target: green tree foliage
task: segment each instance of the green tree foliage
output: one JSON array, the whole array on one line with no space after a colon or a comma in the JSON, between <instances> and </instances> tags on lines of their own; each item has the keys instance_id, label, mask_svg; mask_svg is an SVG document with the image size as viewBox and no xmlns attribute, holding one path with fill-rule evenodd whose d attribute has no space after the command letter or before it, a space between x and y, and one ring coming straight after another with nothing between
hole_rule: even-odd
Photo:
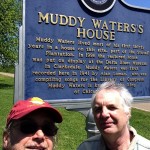
<instances>
[{"instance_id":1,"label":"green tree foliage","mask_svg":"<svg viewBox=\"0 0 150 150\"><path fill-rule=\"evenodd\" d=\"M22 13L21 6L21 1L17 0L0 0L0 65L5 66L12 66L16 62L17 58L19 38L18 37L19 26L21 22L21 17Z\"/></svg>"}]
</instances>

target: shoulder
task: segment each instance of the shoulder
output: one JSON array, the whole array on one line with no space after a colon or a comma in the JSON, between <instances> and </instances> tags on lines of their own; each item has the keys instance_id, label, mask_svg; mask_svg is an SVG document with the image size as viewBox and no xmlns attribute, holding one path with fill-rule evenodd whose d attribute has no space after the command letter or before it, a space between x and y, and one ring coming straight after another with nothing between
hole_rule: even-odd
<instances>
[{"instance_id":1,"label":"shoulder","mask_svg":"<svg viewBox=\"0 0 150 150\"><path fill-rule=\"evenodd\" d=\"M137 146L142 148L149 149L150 149L150 140L147 139L141 136L142 135L137 135Z\"/></svg>"},{"instance_id":2,"label":"shoulder","mask_svg":"<svg viewBox=\"0 0 150 150\"><path fill-rule=\"evenodd\" d=\"M93 136L89 138L86 140L84 141L87 142L91 142L95 141L96 142L100 140L101 136L100 133L99 135Z\"/></svg>"},{"instance_id":3,"label":"shoulder","mask_svg":"<svg viewBox=\"0 0 150 150\"><path fill-rule=\"evenodd\" d=\"M89 138L80 144L77 150L91 150L92 149L97 150L97 149L100 145L99 146L100 143L101 135L98 135L94 136L90 138Z\"/></svg>"},{"instance_id":4,"label":"shoulder","mask_svg":"<svg viewBox=\"0 0 150 150\"><path fill-rule=\"evenodd\" d=\"M130 131L133 133L134 137L133 142L135 146L134 145L135 149L139 150L138 149L146 150L150 150L150 140L149 140L138 134L137 134L136 130L132 127L130 127Z\"/></svg>"}]
</instances>

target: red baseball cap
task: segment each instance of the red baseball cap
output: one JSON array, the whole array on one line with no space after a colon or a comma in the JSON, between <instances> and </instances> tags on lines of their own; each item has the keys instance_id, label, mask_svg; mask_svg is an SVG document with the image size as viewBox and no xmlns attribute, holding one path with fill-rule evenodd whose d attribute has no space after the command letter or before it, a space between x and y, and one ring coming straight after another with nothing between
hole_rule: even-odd
<instances>
[{"instance_id":1,"label":"red baseball cap","mask_svg":"<svg viewBox=\"0 0 150 150\"><path fill-rule=\"evenodd\" d=\"M62 120L62 115L60 114L58 110L53 107L47 102L43 101L43 100L37 97L32 97L34 98L30 98L26 100L20 100L15 104L14 105L11 110L8 116L6 125L7 127L12 120L16 120L21 118L36 110L42 109L46 109L48 114L53 118L54 122L59 123L61 123L63 119Z\"/></svg>"}]
</instances>

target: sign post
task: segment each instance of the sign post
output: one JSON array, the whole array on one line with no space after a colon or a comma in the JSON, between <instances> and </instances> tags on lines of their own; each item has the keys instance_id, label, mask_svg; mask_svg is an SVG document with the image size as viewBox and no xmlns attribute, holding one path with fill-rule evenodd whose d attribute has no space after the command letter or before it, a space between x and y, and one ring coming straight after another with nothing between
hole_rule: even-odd
<instances>
[{"instance_id":1,"label":"sign post","mask_svg":"<svg viewBox=\"0 0 150 150\"><path fill-rule=\"evenodd\" d=\"M90 107L90 100L93 93L102 82L114 80L121 84L125 84L129 90L136 99L149 99L150 95L150 66L150 46L149 37L150 33L149 24L150 23L149 10L145 10L128 6L121 0L98 1L74 0L67 0L63 1L57 0L24 0L23 5L24 6L23 13L22 37L20 47L20 53L19 58L21 63L17 67L17 75L20 81L16 80L17 88L15 100L21 99L25 99L29 97L37 96L54 104L60 106L64 106L68 108L74 108L78 107L85 109Z\"/></svg>"}]
</instances>

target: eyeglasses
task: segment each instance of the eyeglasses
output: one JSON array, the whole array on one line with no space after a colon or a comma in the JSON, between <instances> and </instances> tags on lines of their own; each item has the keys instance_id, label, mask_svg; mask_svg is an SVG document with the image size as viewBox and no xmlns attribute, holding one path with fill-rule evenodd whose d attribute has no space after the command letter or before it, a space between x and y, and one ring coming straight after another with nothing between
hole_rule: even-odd
<instances>
[{"instance_id":1,"label":"eyeglasses","mask_svg":"<svg viewBox=\"0 0 150 150\"><path fill-rule=\"evenodd\" d=\"M21 120L18 125L19 125L19 127L20 131L24 134L32 134L36 133L37 130L41 129L44 134L44 135L49 136L55 136L57 133L58 129L53 123L47 122L45 123L41 126L38 125L35 121L31 120Z\"/></svg>"}]
</instances>

